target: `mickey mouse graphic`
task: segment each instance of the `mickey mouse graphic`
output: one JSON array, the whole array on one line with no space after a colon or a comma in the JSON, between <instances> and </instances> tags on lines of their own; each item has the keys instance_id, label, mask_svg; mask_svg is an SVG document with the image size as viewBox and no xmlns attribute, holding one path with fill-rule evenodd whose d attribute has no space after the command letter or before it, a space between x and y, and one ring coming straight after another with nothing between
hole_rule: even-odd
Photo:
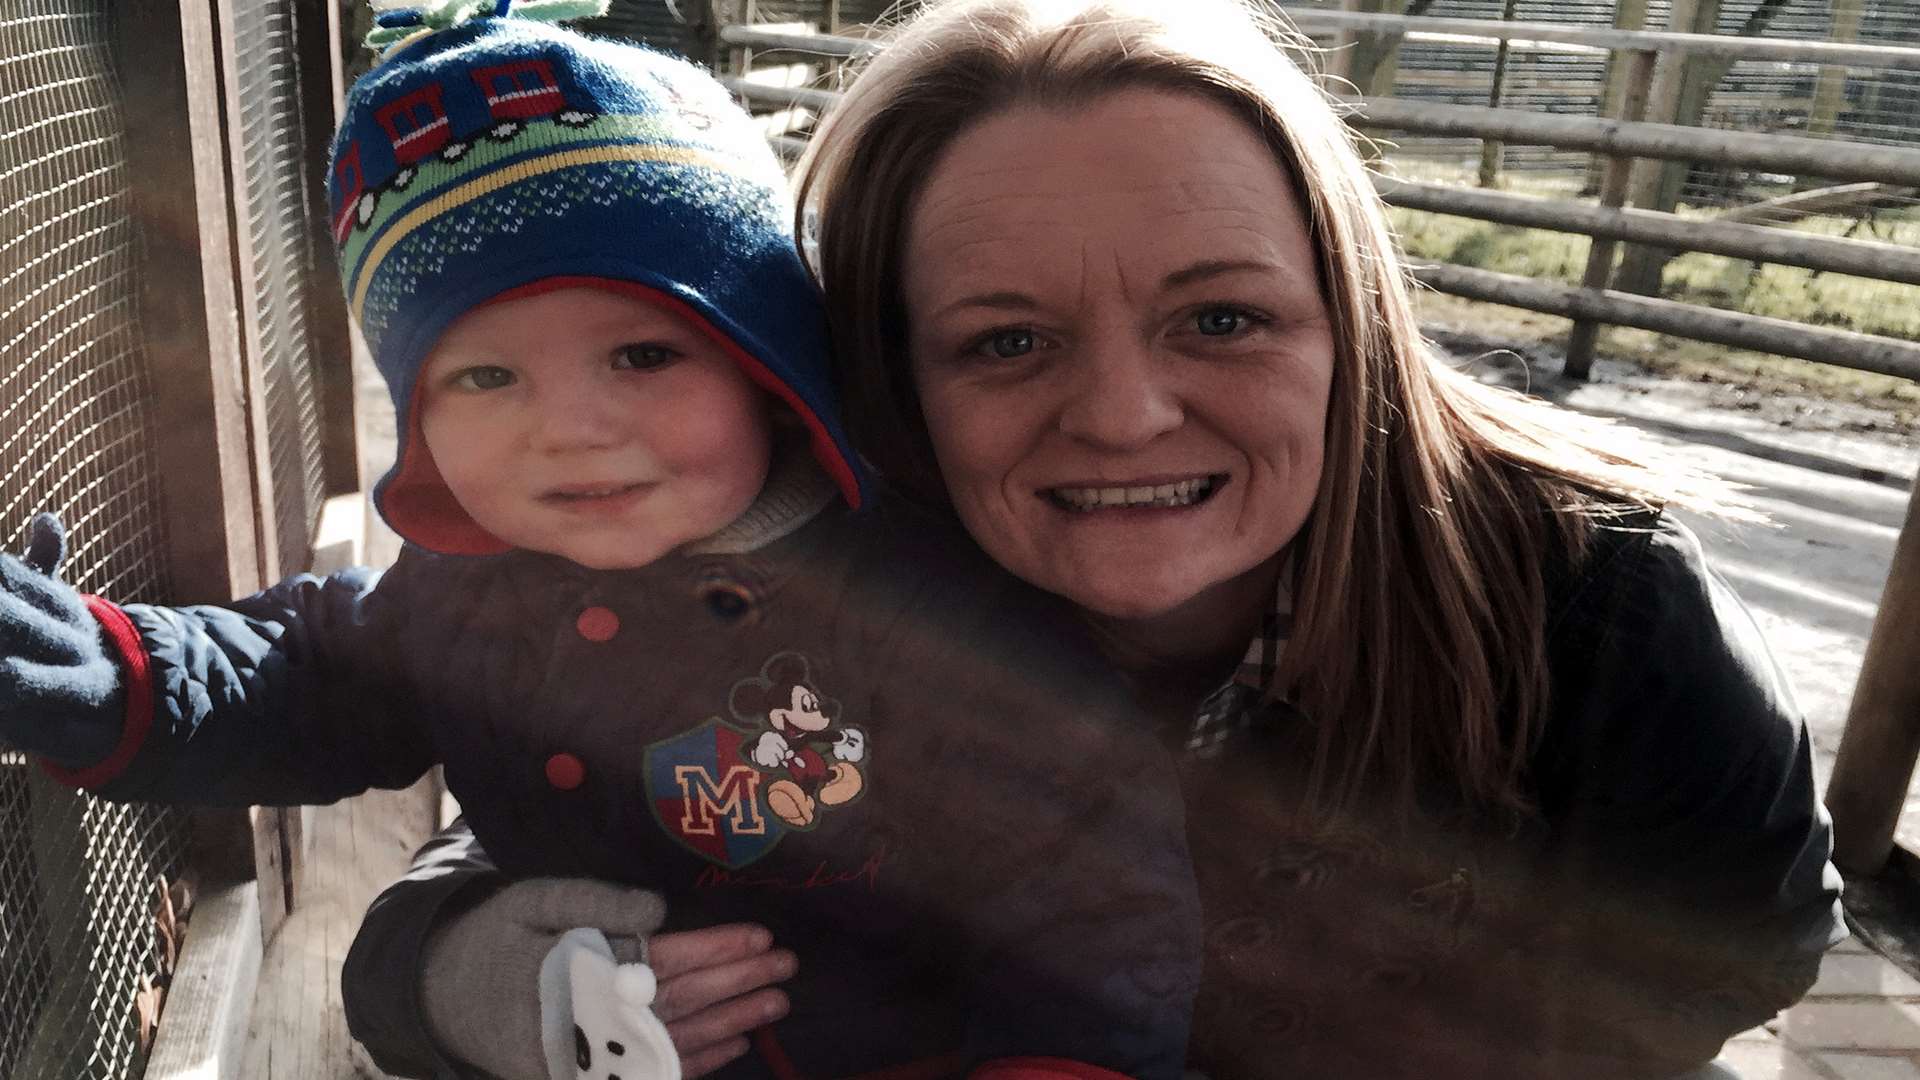
<instances>
[{"instance_id":1,"label":"mickey mouse graphic","mask_svg":"<svg viewBox=\"0 0 1920 1080\"><path fill-rule=\"evenodd\" d=\"M781 653L768 661L759 677L744 680L734 687L730 704L736 717L767 727L741 751L756 768L786 774L765 787L766 808L789 826L805 829L813 825L820 807L846 804L860 795L866 783L858 766L866 757L866 735L861 729L838 724L836 703L822 700L812 682L806 658L796 653Z\"/></svg>"}]
</instances>

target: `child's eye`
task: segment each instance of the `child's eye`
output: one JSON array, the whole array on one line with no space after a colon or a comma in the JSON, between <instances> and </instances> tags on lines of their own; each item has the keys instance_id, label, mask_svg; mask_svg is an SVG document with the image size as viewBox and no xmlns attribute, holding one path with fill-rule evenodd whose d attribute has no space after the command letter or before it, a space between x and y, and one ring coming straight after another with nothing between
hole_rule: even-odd
<instances>
[{"instance_id":1,"label":"child's eye","mask_svg":"<svg viewBox=\"0 0 1920 1080\"><path fill-rule=\"evenodd\" d=\"M681 356L679 352L667 346L654 343L636 343L620 347L614 354L614 368L618 370L650 370L666 366Z\"/></svg>"},{"instance_id":2,"label":"child's eye","mask_svg":"<svg viewBox=\"0 0 1920 1080\"><path fill-rule=\"evenodd\" d=\"M463 369L452 378L452 384L464 389L483 391L499 389L511 385L517 381L513 372L503 367L484 365Z\"/></svg>"}]
</instances>

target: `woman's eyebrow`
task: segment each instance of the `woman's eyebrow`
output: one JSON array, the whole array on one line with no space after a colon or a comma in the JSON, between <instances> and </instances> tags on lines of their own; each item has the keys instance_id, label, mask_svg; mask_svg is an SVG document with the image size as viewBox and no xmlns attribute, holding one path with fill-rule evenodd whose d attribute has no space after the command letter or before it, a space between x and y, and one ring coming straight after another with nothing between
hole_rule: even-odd
<instances>
[{"instance_id":1,"label":"woman's eyebrow","mask_svg":"<svg viewBox=\"0 0 1920 1080\"><path fill-rule=\"evenodd\" d=\"M985 308L1003 310L1032 310L1037 307L1036 302L1026 294L1015 291L999 291L966 296L943 306L935 312L936 319L966 308Z\"/></svg>"},{"instance_id":2,"label":"woman's eyebrow","mask_svg":"<svg viewBox=\"0 0 1920 1080\"><path fill-rule=\"evenodd\" d=\"M1172 289L1228 274L1242 272L1271 273L1285 273L1285 268L1274 263L1256 260L1205 260L1167 274L1162 280L1162 289Z\"/></svg>"}]
</instances>

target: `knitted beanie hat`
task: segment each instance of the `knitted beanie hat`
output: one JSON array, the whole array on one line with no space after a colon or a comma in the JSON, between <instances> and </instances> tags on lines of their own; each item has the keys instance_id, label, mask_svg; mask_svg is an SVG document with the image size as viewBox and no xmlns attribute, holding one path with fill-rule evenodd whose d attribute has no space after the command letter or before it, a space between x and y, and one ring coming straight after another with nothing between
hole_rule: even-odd
<instances>
[{"instance_id":1,"label":"knitted beanie hat","mask_svg":"<svg viewBox=\"0 0 1920 1080\"><path fill-rule=\"evenodd\" d=\"M401 428L397 461L375 489L375 506L404 539L441 553L479 555L509 550L465 513L446 487L418 432L416 384L428 353L453 319L490 300L541 285L596 285L635 295L673 311L713 338L755 382L778 397L806 424L812 452L852 506L860 507L867 478L846 437L831 390L823 309L795 248L785 176L760 131L711 76L684 61L640 47L592 38L538 21L508 17L478 19L408 40L353 86L333 148L328 196L345 293L395 405Z\"/></svg>"}]
</instances>

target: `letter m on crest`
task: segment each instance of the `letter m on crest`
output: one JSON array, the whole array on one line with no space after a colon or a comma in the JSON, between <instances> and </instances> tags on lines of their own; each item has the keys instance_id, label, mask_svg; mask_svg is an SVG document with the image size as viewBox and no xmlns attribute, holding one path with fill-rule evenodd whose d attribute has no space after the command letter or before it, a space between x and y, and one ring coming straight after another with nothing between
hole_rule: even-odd
<instances>
[{"instance_id":1,"label":"letter m on crest","mask_svg":"<svg viewBox=\"0 0 1920 1080\"><path fill-rule=\"evenodd\" d=\"M682 764L675 768L675 777L683 798L682 834L712 837L717 834L717 820L725 819L731 835L763 835L767 828L757 803L760 772L744 764L730 766L718 782L706 766Z\"/></svg>"},{"instance_id":2,"label":"letter m on crest","mask_svg":"<svg viewBox=\"0 0 1920 1080\"><path fill-rule=\"evenodd\" d=\"M723 724L717 717L647 747L643 766L648 802L659 827L676 842L712 864L734 870L749 864L769 853L788 831L784 824L770 817L761 803L763 776L740 751L753 732Z\"/></svg>"}]
</instances>

